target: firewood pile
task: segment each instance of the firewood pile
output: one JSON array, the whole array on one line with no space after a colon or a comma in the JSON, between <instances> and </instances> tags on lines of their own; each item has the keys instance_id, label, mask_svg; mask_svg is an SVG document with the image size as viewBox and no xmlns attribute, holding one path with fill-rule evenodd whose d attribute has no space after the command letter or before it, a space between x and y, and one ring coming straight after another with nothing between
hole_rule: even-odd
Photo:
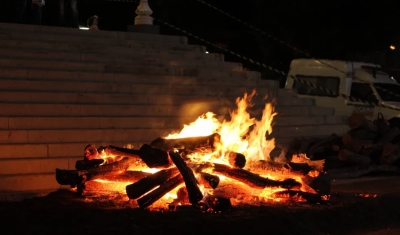
<instances>
[{"instance_id":1,"label":"firewood pile","mask_svg":"<svg viewBox=\"0 0 400 235\"><path fill-rule=\"evenodd\" d=\"M350 130L341 136L334 134L326 138L293 139L289 146L285 157L290 158L295 154L303 153L312 160L325 160L324 170L330 173L332 178L353 178L376 172L387 172L396 174L400 172L400 129L396 118L387 121L380 112L377 119L373 121L369 121L362 115L354 114L347 119Z\"/></svg>"},{"instance_id":2,"label":"firewood pile","mask_svg":"<svg viewBox=\"0 0 400 235\"><path fill-rule=\"evenodd\" d=\"M187 205L207 211L221 211L232 207L231 199L246 201L249 197L253 200L269 200L280 201L284 200L305 201L313 203L329 202L330 180L329 175L323 172L324 161L312 161L303 159L304 161L277 162L267 161L249 161L243 154L235 152L220 153L214 149L215 144L220 141L220 134L213 134L208 136L173 139L158 138L151 143L142 145L139 150L112 146L101 146L97 148L93 145L86 145L84 159L76 162L76 170L68 170L56 169L56 181L62 185L69 185L76 189L77 195L83 195L90 187L90 183L103 180L124 185L126 194L131 201L135 200L140 208L147 208L167 194L173 191L176 197L167 203L170 208ZM203 155L210 154L209 158L196 159L196 153ZM157 169L151 173L145 169Z\"/></svg>"}]
</instances>

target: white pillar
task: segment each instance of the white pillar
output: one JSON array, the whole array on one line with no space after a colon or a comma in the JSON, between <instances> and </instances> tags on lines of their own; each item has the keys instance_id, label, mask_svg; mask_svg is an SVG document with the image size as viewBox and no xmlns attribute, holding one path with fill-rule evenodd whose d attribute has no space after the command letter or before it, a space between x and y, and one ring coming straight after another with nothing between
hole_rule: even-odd
<instances>
[{"instance_id":1,"label":"white pillar","mask_svg":"<svg viewBox=\"0 0 400 235\"><path fill-rule=\"evenodd\" d=\"M140 3L135 12L138 16L135 17L135 21L134 24L137 25L153 25L153 18L150 16L153 12L149 6L148 4L148 0L140 0Z\"/></svg>"}]
</instances>

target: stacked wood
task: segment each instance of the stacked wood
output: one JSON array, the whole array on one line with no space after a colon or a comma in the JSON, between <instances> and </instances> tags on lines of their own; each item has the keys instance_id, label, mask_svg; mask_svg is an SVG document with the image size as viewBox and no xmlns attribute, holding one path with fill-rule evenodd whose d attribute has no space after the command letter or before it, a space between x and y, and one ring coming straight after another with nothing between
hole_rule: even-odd
<instances>
[{"instance_id":1,"label":"stacked wood","mask_svg":"<svg viewBox=\"0 0 400 235\"><path fill-rule=\"evenodd\" d=\"M76 162L76 170L68 170L56 169L56 179L59 184L77 187L78 194L82 195L87 185L92 189L104 190L101 183L120 182L129 184L115 184L114 191L118 191L123 186L129 199L136 200L140 208L147 208L169 192L181 186L177 192L177 198L171 203L177 205L182 203L194 205L198 208L214 211L225 210L231 207L229 193L224 195L224 190L240 193L249 194L256 191L260 193L266 188L284 188L290 190L299 190L302 184L291 177L283 176L278 180L264 177L244 169L246 165L246 158L243 154L236 152L225 152L224 155L229 165L206 162L196 162L196 159L185 157L183 153L189 153L206 149L213 150L216 143L220 141L220 137L217 133L209 136L177 139L168 139L158 138L149 145L145 143L139 150L118 147L111 145L97 148L93 145L86 146L84 152L84 159ZM265 173L266 168L289 172L289 175L306 176L310 171L315 170L313 166L307 163L299 163L291 162L281 163L265 162L265 166L257 168L263 168ZM132 170L132 166L140 166L136 169L149 168L159 168L158 172L152 173ZM226 179L223 187L219 190L222 175ZM207 194L210 190L221 195L213 195ZM248 187L237 191L238 185ZM223 153L215 152L216 158ZM249 167L256 169L254 163Z\"/></svg>"},{"instance_id":2,"label":"stacked wood","mask_svg":"<svg viewBox=\"0 0 400 235\"><path fill-rule=\"evenodd\" d=\"M325 159L325 170L329 170L344 167L347 169L353 169L345 167L353 167L365 170L371 165L382 164L391 165L400 163L400 129L393 120L390 123L384 119L383 114L378 114L378 118L372 122L367 120L365 117L359 114L353 114L348 119L348 124L351 129L340 137L334 134L328 137L317 140L313 138L302 140L297 139L292 141L288 151L290 153L294 153L299 152L306 153L309 158L314 159ZM358 173L348 173L349 177L353 175L358 175Z\"/></svg>"}]
</instances>

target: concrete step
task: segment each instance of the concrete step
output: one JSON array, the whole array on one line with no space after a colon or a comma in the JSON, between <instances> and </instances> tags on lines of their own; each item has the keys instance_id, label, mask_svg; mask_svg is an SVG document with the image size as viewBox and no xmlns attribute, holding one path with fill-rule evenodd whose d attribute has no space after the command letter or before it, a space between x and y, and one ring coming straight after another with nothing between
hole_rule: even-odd
<instances>
[{"instance_id":1,"label":"concrete step","mask_svg":"<svg viewBox=\"0 0 400 235\"><path fill-rule=\"evenodd\" d=\"M5 103L1 105L0 112L0 116L6 117L25 116L29 117L34 116L63 117L111 117L122 116L145 117L195 117L203 114L209 111L218 114L228 114L229 108L205 103L200 101L195 103L189 103L183 106L166 106L158 105L160 106L152 105L153 106L145 105L103 105L67 104L9 104Z\"/></svg>"},{"instance_id":2,"label":"concrete step","mask_svg":"<svg viewBox=\"0 0 400 235\"><path fill-rule=\"evenodd\" d=\"M150 142L161 136L166 136L171 133L175 133L176 130L168 129L156 129L93 129L81 130L77 129L59 130L0 130L0 143L5 144L18 144L16 143L24 144L28 143L32 144L39 143L81 143L104 142Z\"/></svg>"},{"instance_id":3,"label":"concrete step","mask_svg":"<svg viewBox=\"0 0 400 235\"><path fill-rule=\"evenodd\" d=\"M342 119L342 117L338 116L304 116L298 115L300 116L275 116L274 119L274 123L273 127L281 127L296 126L294 127L303 126L307 126L316 125L314 126L323 125L328 125L343 124Z\"/></svg>"},{"instance_id":4,"label":"concrete step","mask_svg":"<svg viewBox=\"0 0 400 235\"><path fill-rule=\"evenodd\" d=\"M183 128L183 124L189 124L197 119L197 117L183 117L179 118L173 117L0 117L0 130L40 130L63 129L127 129L142 128L146 129L155 128L178 129ZM273 127L286 126L320 125L342 124L342 118L338 116L278 116L274 118L274 123Z\"/></svg>"},{"instance_id":5,"label":"concrete step","mask_svg":"<svg viewBox=\"0 0 400 235\"><path fill-rule=\"evenodd\" d=\"M5 103L26 103L59 104L59 103L66 104L108 104L131 105L170 105L168 106L182 105L188 103L195 103L199 101L203 103L213 103L223 105L226 98L218 97L191 96L189 95L159 95L151 94L153 95L130 94L105 94L71 93L49 92L8 92L4 91L0 93L0 100Z\"/></svg>"},{"instance_id":6,"label":"concrete step","mask_svg":"<svg viewBox=\"0 0 400 235\"><path fill-rule=\"evenodd\" d=\"M272 80L263 80L259 79L259 73L247 71L248 77L237 79L227 76L212 76L206 77L184 76L177 76L142 74L114 73L88 72L66 71L54 71L43 69L31 68L33 69L21 68L0 68L0 78L14 80L18 79L23 80L57 81L80 82L91 82L132 84L155 84L173 87L182 85L187 86L201 86L224 87L228 89L232 87L261 88L269 88L278 90L279 86L279 82Z\"/></svg>"},{"instance_id":7,"label":"concrete step","mask_svg":"<svg viewBox=\"0 0 400 235\"><path fill-rule=\"evenodd\" d=\"M37 47L32 48L12 47L4 47L0 43L0 54L2 58L26 58L45 59L52 58L50 59L78 62L95 62L110 61L109 57L104 55L103 53L91 52L83 52L61 51L46 49L47 48L42 49ZM168 64L173 64L187 62L201 62L205 64L220 62L224 62L224 55L213 53L199 53L195 52L193 53L186 53L187 56L183 57L182 53L177 55L172 53L158 56L154 55L145 55L142 53L122 53L120 54L116 53L108 56L114 57L111 62L120 63L128 63L126 62L134 63L157 64L165 63L166 60L171 62Z\"/></svg>"},{"instance_id":8,"label":"concrete step","mask_svg":"<svg viewBox=\"0 0 400 235\"><path fill-rule=\"evenodd\" d=\"M133 129L137 128L150 129L152 128L179 129L183 128L183 124L188 124L196 120L197 117L184 117L180 118L174 117L0 117L0 130L40 130L63 129Z\"/></svg>"},{"instance_id":9,"label":"concrete step","mask_svg":"<svg viewBox=\"0 0 400 235\"><path fill-rule=\"evenodd\" d=\"M23 59L4 59L0 59L0 67L11 68L43 69L49 70L68 71L90 72L111 73L122 73L148 75L158 75L181 76L206 78L207 77L225 77L235 79L245 79L257 73L246 71L240 71L239 68L227 70L222 70L217 67L215 68L205 68L185 66L175 66L171 65L167 66L122 65L114 64L86 63L73 62L45 61L38 61Z\"/></svg>"},{"instance_id":10,"label":"concrete step","mask_svg":"<svg viewBox=\"0 0 400 235\"><path fill-rule=\"evenodd\" d=\"M171 106L192 104L199 103L218 105L229 107L235 107L237 95L228 97L224 96L182 95L168 95L150 94L146 95L140 94L107 94L95 93L45 92L22 91L20 92L4 91L0 93L0 101L4 103L25 103L48 104L108 104L131 105L166 105ZM314 99L307 98L287 97L283 97L276 100L279 106L310 106L314 105ZM267 102L261 99L257 100L255 99L252 103L264 105Z\"/></svg>"},{"instance_id":11,"label":"concrete step","mask_svg":"<svg viewBox=\"0 0 400 235\"><path fill-rule=\"evenodd\" d=\"M27 174L50 173L55 173L55 168L64 169L75 169L75 161L83 159L82 155L81 157L61 158L62 157L48 158L41 158L19 159L14 159L0 160L0 169L1 175L10 175Z\"/></svg>"},{"instance_id":12,"label":"concrete step","mask_svg":"<svg viewBox=\"0 0 400 235\"><path fill-rule=\"evenodd\" d=\"M112 145L120 147L125 147L130 146L134 149L138 149L146 142L85 142L81 143L54 143L32 144L23 143L21 144L0 144L0 160L21 159L29 159L33 158L37 159L42 158L72 158L70 157L83 159L84 148L88 144L93 144L97 147L103 146ZM67 169L73 169L74 167L72 164L70 168Z\"/></svg>"},{"instance_id":13,"label":"concrete step","mask_svg":"<svg viewBox=\"0 0 400 235\"><path fill-rule=\"evenodd\" d=\"M272 134L274 136L281 138L305 137L318 136L328 136L334 133L340 135L341 135L349 130L349 128L347 125L339 124L335 124L331 125L324 125L294 126L279 126L274 128Z\"/></svg>"},{"instance_id":14,"label":"concrete step","mask_svg":"<svg viewBox=\"0 0 400 235\"><path fill-rule=\"evenodd\" d=\"M39 50L24 50L4 49L0 48L0 52L1 58L19 59L26 60L33 60L67 62L94 63L110 63L123 65L164 66L186 66L200 68L216 68L230 70L242 70L242 63L214 61L210 60L184 60L180 58L175 60L169 57L161 58L150 57L142 58L117 57L112 60L108 57L91 54L64 52L55 52Z\"/></svg>"},{"instance_id":15,"label":"concrete step","mask_svg":"<svg viewBox=\"0 0 400 235\"><path fill-rule=\"evenodd\" d=\"M65 81L47 81L31 80L1 79L0 77L0 91L12 91L27 92L31 91L38 92L55 92L88 93L122 94L138 94L147 95L152 94L177 95L210 96L233 97L242 97L245 91L249 93L254 89L246 87L230 87L200 86L179 85L169 86L165 86L157 84L132 84L112 83L90 82L83 82L75 81L71 82ZM282 89L277 90L263 87L257 88L257 93L261 96L269 95L273 92L276 96L274 97L295 97L287 93Z\"/></svg>"},{"instance_id":16,"label":"concrete step","mask_svg":"<svg viewBox=\"0 0 400 235\"><path fill-rule=\"evenodd\" d=\"M214 105L198 101L181 106L164 106L128 105L103 105L67 104L13 104L5 103L1 105L0 112L0 116L7 117L17 117L21 116L32 117L41 117L45 116L50 117L115 117L120 116L143 117L196 117L209 111L219 115L227 115L230 109L226 106ZM274 109L281 116L310 116L323 116L334 115L334 111L332 108L311 106L278 106ZM262 113L263 108L258 109L249 109L248 111L252 117L257 117ZM1 124L5 125L9 124Z\"/></svg>"},{"instance_id":17,"label":"concrete step","mask_svg":"<svg viewBox=\"0 0 400 235\"><path fill-rule=\"evenodd\" d=\"M148 55L157 56L169 56L167 55L180 56L186 58L191 58L203 54L207 55L205 47L201 47L197 46L188 48L183 45L164 47L166 48L160 47L161 48L146 46L134 48L135 47L121 47L109 45L108 46L79 43L64 43L55 41L53 42L29 41L23 41L5 40L0 37L0 44L2 48L9 48L15 50L30 50L34 49L39 50L45 50L59 52L69 52L91 54L98 54L116 57L119 56L150 56Z\"/></svg>"},{"instance_id":18,"label":"concrete step","mask_svg":"<svg viewBox=\"0 0 400 235\"><path fill-rule=\"evenodd\" d=\"M159 35L153 34L135 33L129 32L107 31L103 30L97 31L92 31L80 30L71 28L44 26L32 25L20 24L0 23L0 33L1 37L5 37L12 38L13 33L19 33L23 32L26 34L45 34L50 35L77 36L85 38L88 40L95 38L114 39L125 40L129 40L149 42L170 43L187 44L188 38L185 36Z\"/></svg>"},{"instance_id":19,"label":"concrete step","mask_svg":"<svg viewBox=\"0 0 400 235\"><path fill-rule=\"evenodd\" d=\"M85 36L77 35L65 35L46 33L33 33L17 31L9 31L6 36L2 36L2 40L23 41L35 41L49 43L54 43L56 42L72 44L88 45L120 47L141 48L165 49L170 48L174 48L174 50L199 50L204 51L206 47L199 45L191 45L187 44L187 40L183 39L179 41L167 42L169 41L155 41L155 42L144 40L118 39L99 37L93 36L89 38Z\"/></svg>"},{"instance_id":20,"label":"concrete step","mask_svg":"<svg viewBox=\"0 0 400 235\"><path fill-rule=\"evenodd\" d=\"M23 194L32 191L37 192L43 190L56 190L61 187L55 179L55 170L53 173L43 174L28 174L10 175L6 175L0 176L0 191L3 196L3 200L8 200L20 197L21 192ZM7 195L12 192L17 193L14 195Z\"/></svg>"},{"instance_id":21,"label":"concrete step","mask_svg":"<svg viewBox=\"0 0 400 235\"><path fill-rule=\"evenodd\" d=\"M161 50L170 51L193 52L199 52L206 53L206 47L201 45L176 44L170 43L156 43L132 41L117 41L114 43L103 42L102 39L98 40L95 38L89 40L81 37L70 38L59 35L52 35L48 36L39 34L40 35L34 35L24 34L18 37L0 37L1 47L5 48L9 47L17 49L51 48L56 50L75 49L80 49L84 51L91 51L106 52L115 50L116 52L124 50L129 50L132 52L139 50Z\"/></svg>"},{"instance_id":22,"label":"concrete step","mask_svg":"<svg viewBox=\"0 0 400 235\"><path fill-rule=\"evenodd\" d=\"M3 35L2 40L8 40L37 41L53 43L57 42L64 43L82 43L87 45L92 44L92 45L107 46L134 47L142 47L161 48L163 44L165 47L174 46L185 48L195 47L195 45L191 45L187 44L187 40L185 39L178 41L175 40L171 42L167 41L154 41L127 39L111 38L97 37L94 35L87 35L90 37L79 35L72 35L74 34L67 35L48 33L38 33L15 31L7 31L6 34L8 35Z\"/></svg>"}]
</instances>

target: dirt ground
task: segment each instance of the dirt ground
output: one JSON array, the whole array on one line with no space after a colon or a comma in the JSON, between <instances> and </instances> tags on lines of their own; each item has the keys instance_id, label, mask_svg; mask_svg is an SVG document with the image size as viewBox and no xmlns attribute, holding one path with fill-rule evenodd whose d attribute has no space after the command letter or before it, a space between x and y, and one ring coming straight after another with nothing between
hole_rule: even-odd
<instances>
[{"instance_id":1,"label":"dirt ground","mask_svg":"<svg viewBox=\"0 0 400 235\"><path fill-rule=\"evenodd\" d=\"M194 209L182 209L175 212L152 212L145 210L128 208L127 204L115 203L111 201L89 201L82 198L78 198L71 192L67 190L60 190L45 197L31 199L20 202L0 202L0 225L5 234L81 234L90 235L105 234L109 235L128 234L219 234L227 233L244 234L322 234L379 235L400 234L400 178L394 177L380 179L339 182L334 182L330 205L313 205L297 203L276 203L260 207L252 206L236 206L233 210L215 214L209 213L202 213ZM361 193L377 194L377 197L359 197Z\"/></svg>"}]
</instances>

